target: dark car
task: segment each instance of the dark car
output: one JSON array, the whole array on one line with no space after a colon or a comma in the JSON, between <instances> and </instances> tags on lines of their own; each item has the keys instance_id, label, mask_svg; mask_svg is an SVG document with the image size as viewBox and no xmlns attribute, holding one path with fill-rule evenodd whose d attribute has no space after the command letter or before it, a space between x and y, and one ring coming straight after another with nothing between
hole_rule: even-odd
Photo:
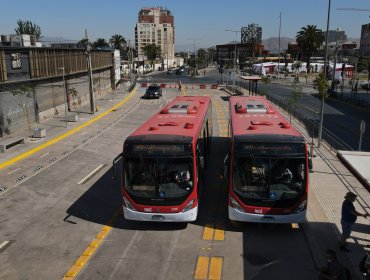
<instances>
[{"instance_id":1,"label":"dark car","mask_svg":"<svg viewBox=\"0 0 370 280\"><path fill-rule=\"evenodd\" d=\"M363 83L365 84L361 84L361 88L365 90L370 90L370 83Z\"/></svg>"},{"instance_id":2,"label":"dark car","mask_svg":"<svg viewBox=\"0 0 370 280\"><path fill-rule=\"evenodd\" d=\"M175 73L177 74L175 75L180 75L185 71L181 69L177 69Z\"/></svg>"},{"instance_id":3,"label":"dark car","mask_svg":"<svg viewBox=\"0 0 370 280\"><path fill-rule=\"evenodd\" d=\"M162 96L162 90L160 86L155 84L151 84L147 89L144 95L144 98L148 99L151 98L158 98Z\"/></svg>"}]
</instances>

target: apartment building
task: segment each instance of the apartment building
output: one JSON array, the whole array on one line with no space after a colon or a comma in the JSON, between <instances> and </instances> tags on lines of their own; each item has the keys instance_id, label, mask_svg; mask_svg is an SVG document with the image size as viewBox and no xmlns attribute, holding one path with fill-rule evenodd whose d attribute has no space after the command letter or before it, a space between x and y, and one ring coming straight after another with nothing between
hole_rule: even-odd
<instances>
[{"instance_id":1,"label":"apartment building","mask_svg":"<svg viewBox=\"0 0 370 280\"><path fill-rule=\"evenodd\" d=\"M168 9L161 7L155 8L142 8L138 15L138 22L135 28L135 42L136 48L138 52L138 57L140 61L145 57L143 49L146 45L151 44L155 44L160 46L162 51L162 58L166 61L167 59L167 65L169 60L172 62L174 61L174 45L175 41L174 26L174 17Z\"/></svg>"}]
</instances>

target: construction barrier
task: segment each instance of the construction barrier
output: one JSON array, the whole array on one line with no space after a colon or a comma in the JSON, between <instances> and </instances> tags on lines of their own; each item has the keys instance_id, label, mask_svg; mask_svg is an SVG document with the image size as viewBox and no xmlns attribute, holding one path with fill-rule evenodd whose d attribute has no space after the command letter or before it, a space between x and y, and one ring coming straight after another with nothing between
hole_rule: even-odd
<instances>
[{"instance_id":1,"label":"construction barrier","mask_svg":"<svg viewBox=\"0 0 370 280\"><path fill-rule=\"evenodd\" d=\"M202 84L203 85L199 85L200 89L206 89L206 85Z\"/></svg>"},{"instance_id":2,"label":"construction barrier","mask_svg":"<svg viewBox=\"0 0 370 280\"><path fill-rule=\"evenodd\" d=\"M148 87L148 84L147 83L143 83L142 82L141 87L144 88Z\"/></svg>"},{"instance_id":3,"label":"construction barrier","mask_svg":"<svg viewBox=\"0 0 370 280\"><path fill-rule=\"evenodd\" d=\"M211 85L211 89L217 89L218 87L218 85Z\"/></svg>"},{"instance_id":4,"label":"construction barrier","mask_svg":"<svg viewBox=\"0 0 370 280\"><path fill-rule=\"evenodd\" d=\"M166 88L166 84L161 84L160 87L162 88Z\"/></svg>"}]
</instances>

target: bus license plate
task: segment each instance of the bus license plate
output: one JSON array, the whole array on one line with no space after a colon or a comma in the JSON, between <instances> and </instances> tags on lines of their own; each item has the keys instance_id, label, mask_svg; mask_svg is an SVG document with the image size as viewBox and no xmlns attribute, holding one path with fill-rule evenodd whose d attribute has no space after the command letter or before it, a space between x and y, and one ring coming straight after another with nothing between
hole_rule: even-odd
<instances>
[{"instance_id":1,"label":"bus license plate","mask_svg":"<svg viewBox=\"0 0 370 280\"><path fill-rule=\"evenodd\" d=\"M261 218L262 223L263 222L270 223L274 223L275 221L276 220L272 217L265 217Z\"/></svg>"},{"instance_id":2,"label":"bus license plate","mask_svg":"<svg viewBox=\"0 0 370 280\"><path fill-rule=\"evenodd\" d=\"M152 218L153 221L164 221L165 220L164 216L160 215L153 215Z\"/></svg>"}]
</instances>

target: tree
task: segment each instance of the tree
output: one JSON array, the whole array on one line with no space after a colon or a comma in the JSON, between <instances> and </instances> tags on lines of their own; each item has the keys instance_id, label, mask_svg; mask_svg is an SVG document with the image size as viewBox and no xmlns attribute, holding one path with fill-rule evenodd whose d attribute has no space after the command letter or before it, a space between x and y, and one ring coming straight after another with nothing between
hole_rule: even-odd
<instances>
[{"instance_id":1,"label":"tree","mask_svg":"<svg viewBox=\"0 0 370 280\"><path fill-rule=\"evenodd\" d=\"M157 58L161 57L161 47L153 43L154 44L149 44L144 47L143 49L144 53L148 60L150 60L152 67L153 70L154 68L154 62Z\"/></svg>"},{"instance_id":2,"label":"tree","mask_svg":"<svg viewBox=\"0 0 370 280\"><path fill-rule=\"evenodd\" d=\"M197 51L197 55L196 64L201 66L200 69L201 67L202 69L202 64L203 66L206 61L206 58L207 54L205 50L202 48L201 48Z\"/></svg>"},{"instance_id":3,"label":"tree","mask_svg":"<svg viewBox=\"0 0 370 280\"><path fill-rule=\"evenodd\" d=\"M39 40L41 37L41 28L37 25L28 20L27 21L23 21L19 19L17 22L17 26L15 29L16 34L21 35L23 34L34 35L36 36L36 40Z\"/></svg>"},{"instance_id":4,"label":"tree","mask_svg":"<svg viewBox=\"0 0 370 280\"><path fill-rule=\"evenodd\" d=\"M24 113L27 119L27 122L29 130L30 136L32 135L31 128L30 120L29 119L28 104L27 99L30 98L32 99L33 97L33 87L29 85L22 85L17 88L13 90L11 90L11 92L13 95L14 96L19 96L19 105L21 106Z\"/></svg>"},{"instance_id":5,"label":"tree","mask_svg":"<svg viewBox=\"0 0 370 280\"><path fill-rule=\"evenodd\" d=\"M77 45L82 47L85 48L89 45L90 46L92 46L92 44L88 39L84 38L82 39L78 42L77 41Z\"/></svg>"},{"instance_id":6,"label":"tree","mask_svg":"<svg viewBox=\"0 0 370 280\"><path fill-rule=\"evenodd\" d=\"M122 51L126 48L127 44L126 40L122 35L116 34L109 39L109 43L111 47L115 49L120 49L118 50Z\"/></svg>"},{"instance_id":7,"label":"tree","mask_svg":"<svg viewBox=\"0 0 370 280\"><path fill-rule=\"evenodd\" d=\"M302 95L302 86L300 82L299 81L298 76L296 76L292 84L292 93L289 99L288 98L288 102L290 109L290 123L291 121L291 117L293 112L294 112L297 105L299 99Z\"/></svg>"},{"instance_id":8,"label":"tree","mask_svg":"<svg viewBox=\"0 0 370 280\"><path fill-rule=\"evenodd\" d=\"M328 82L324 75L324 72L320 72L318 77L312 82L314 82L314 86L317 90L320 97L321 98L327 98L328 96Z\"/></svg>"},{"instance_id":9,"label":"tree","mask_svg":"<svg viewBox=\"0 0 370 280\"><path fill-rule=\"evenodd\" d=\"M101 48L109 48L109 45L104 38L98 38L92 45L92 46L94 49Z\"/></svg>"},{"instance_id":10,"label":"tree","mask_svg":"<svg viewBox=\"0 0 370 280\"><path fill-rule=\"evenodd\" d=\"M309 73L311 69L310 66L310 59L313 55L320 47L323 43L324 41L324 37L321 30L316 27L316 25L307 25L306 27L302 27L300 31L298 33L297 31L296 40L298 45L301 50L306 57L307 59L307 72Z\"/></svg>"}]
</instances>

